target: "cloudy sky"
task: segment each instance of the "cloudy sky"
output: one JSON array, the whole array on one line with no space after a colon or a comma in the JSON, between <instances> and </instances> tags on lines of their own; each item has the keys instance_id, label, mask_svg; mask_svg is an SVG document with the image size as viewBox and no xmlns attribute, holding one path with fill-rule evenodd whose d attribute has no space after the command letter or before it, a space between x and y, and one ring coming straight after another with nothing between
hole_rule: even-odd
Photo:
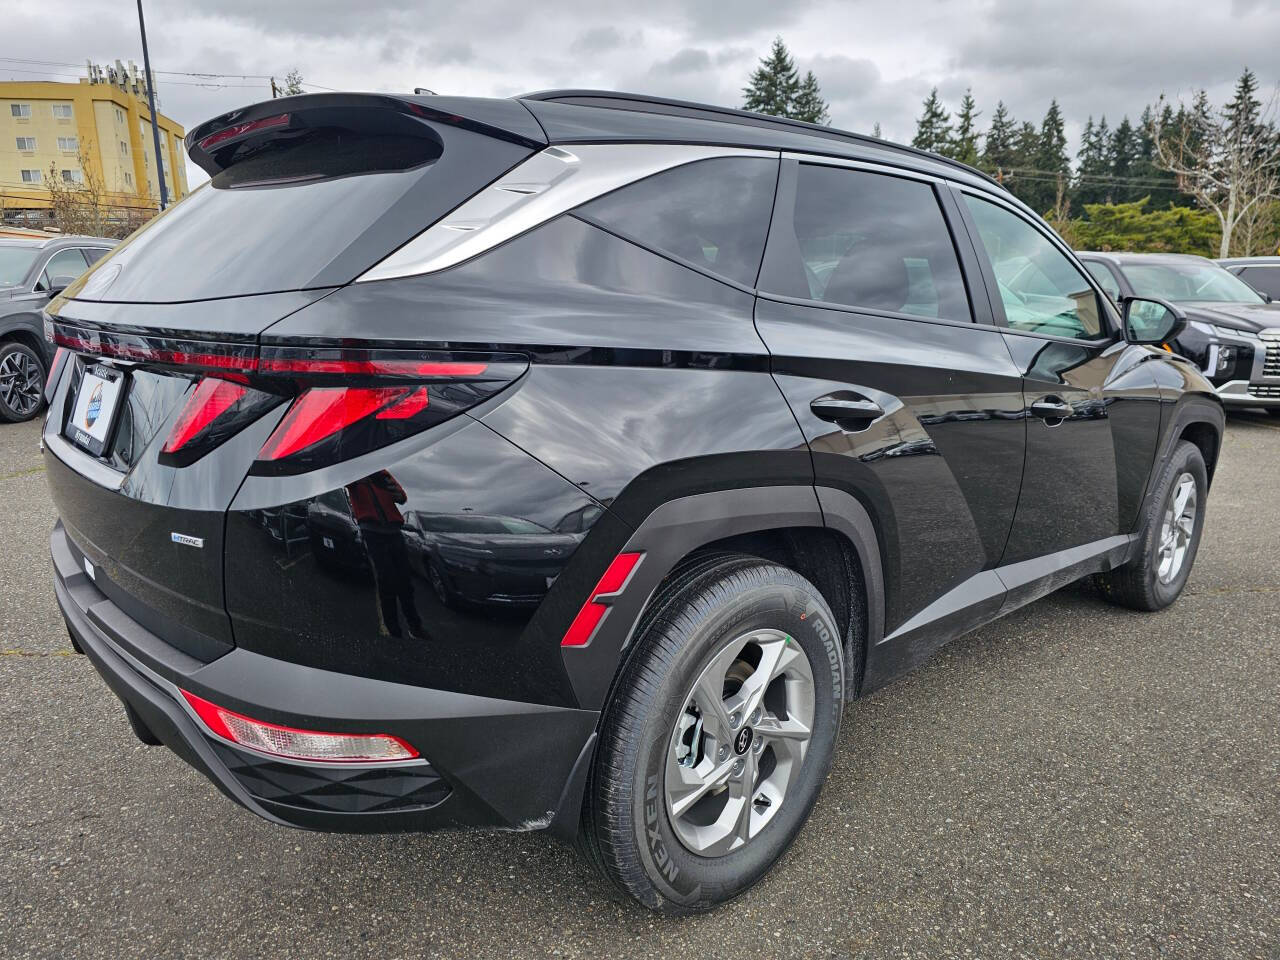
<instances>
[{"instance_id":1,"label":"cloudy sky","mask_svg":"<svg viewBox=\"0 0 1280 960\"><path fill-rule=\"evenodd\" d=\"M743 84L775 35L783 36L802 70L813 69L829 102L834 126L869 132L878 120L887 138L909 140L921 101L935 84L952 108L971 86L987 121L998 98L1003 98L1017 119L1040 120L1052 96L1062 104L1074 138L1086 115L1135 115L1162 92L1175 97L1203 87L1220 103L1245 64L1257 71L1267 91L1280 82L1280 2L1269 0L1035 0L650 0L646 3L617 0L471 0L465 3L315 0L146 0L151 55L158 77L161 111L188 126L235 107L270 96L265 76L299 68L311 92L324 88L389 91L426 87L440 93L497 96L555 87L593 87L645 92L738 106ZM115 0L46 0L8 6L0 42L0 79L73 79L85 61L142 60L132 4ZM191 73L246 75L202 80ZM193 165L192 182L205 178Z\"/></svg>"}]
</instances>

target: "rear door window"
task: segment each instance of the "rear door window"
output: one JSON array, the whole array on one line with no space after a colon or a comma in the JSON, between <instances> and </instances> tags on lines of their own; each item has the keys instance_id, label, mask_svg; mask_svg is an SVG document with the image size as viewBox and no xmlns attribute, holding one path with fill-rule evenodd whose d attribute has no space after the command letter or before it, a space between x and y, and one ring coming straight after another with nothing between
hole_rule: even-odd
<instances>
[{"instance_id":1,"label":"rear door window","mask_svg":"<svg viewBox=\"0 0 1280 960\"><path fill-rule=\"evenodd\" d=\"M747 286L755 285L767 234L777 180L778 160L769 158L731 157L699 161L656 174L583 205L575 212L583 218L642 245L677 258L696 267Z\"/></svg>"},{"instance_id":2,"label":"rear door window","mask_svg":"<svg viewBox=\"0 0 1280 960\"><path fill-rule=\"evenodd\" d=\"M905 315L961 321L973 320L965 286L952 238L933 188L927 183L865 171L800 163L793 220L795 238L785 234L771 244L760 288L785 296Z\"/></svg>"},{"instance_id":3,"label":"rear door window","mask_svg":"<svg viewBox=\"0 0 1280 960\"><path fill-rule=\"evenodd\" d=\"M1239 271L1238 275L1255 289L1262 293L1269 295L1273 300L1280 300L1280 265L1276 266L1248 266Z\"/></svg>"}]
</instances>

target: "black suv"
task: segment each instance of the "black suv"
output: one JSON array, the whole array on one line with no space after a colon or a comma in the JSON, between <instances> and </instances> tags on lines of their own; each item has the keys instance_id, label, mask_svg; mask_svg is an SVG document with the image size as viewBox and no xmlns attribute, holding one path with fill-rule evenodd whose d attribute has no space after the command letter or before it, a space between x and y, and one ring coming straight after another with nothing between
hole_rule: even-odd
<instances>
[{"instance_id":1,"label":"black suv","mask_svg":"<svg viewBox=\"0 0 1280 960\"><path fill-rule=\"evenodd\" d=\"M0 423L30 420L36 416L42 405L47 371L54 352L43 336L41 312L52 298L110 250L116 241L104 238L66 236L49 238L0 238Z\"/></svg>"},{"instance_id":2,"label":"black suv","mask_svg":"<svg viewBox=\"0 0 1280 960\"><path fill-rule=\"evenodd\" d=\"M168 745L241 805L272 822L333 831L415 831L464 826L540 830L575 839L613 883L648 907L674 912L707 908L748 888L790 846L827 776L845 703L888 682L958 635L1087 574L1119 603L1154 611L1178 597L1195 557L1224 422L1220 401L1198 369L1161 348L1185 323L1177 307L1152 303L1128 323L1044 222L982 174L932 155L821 127L679 102L570 90L506 100L337 94L275 100L205 122L187 137L188 151L213 180L141 230L48 308L48 334L61 349L43 441L59 521L51 537L56 593L76 644L120 697L139 738Z\"/></svg>"}]
</instances>

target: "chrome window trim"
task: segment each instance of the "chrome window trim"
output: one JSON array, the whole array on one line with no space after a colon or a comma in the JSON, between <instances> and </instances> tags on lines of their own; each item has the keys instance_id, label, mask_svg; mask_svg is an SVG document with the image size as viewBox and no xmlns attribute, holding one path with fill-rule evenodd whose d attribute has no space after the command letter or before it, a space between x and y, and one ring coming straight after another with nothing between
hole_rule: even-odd
<instances>
[{"instance_id":1,"label":"chrome window trim","mask_svg":"<svg viewBox=\"0 0 1280 960\"><path fill-rule=\"evenodd\" d=\"M840 167L919 181L932 184L944 185L951 182L943 177L925 172L882 162L792 151L783 151L782 159L817 165Z\"/></svg>"},{"instance_id":2,"label":"chrome window trim","mask_svg":"<svg viewBox=\"0 0 1280 960\"><path fill-rule=\"evenodd\" d=\"M606 193L660 172L701 160L728 157L760 157L778 159L779 151L715 146L652 143L552 145L533 155L356 278L356 283L430 274L461 263Z\"/></svg>"}]
</instances>

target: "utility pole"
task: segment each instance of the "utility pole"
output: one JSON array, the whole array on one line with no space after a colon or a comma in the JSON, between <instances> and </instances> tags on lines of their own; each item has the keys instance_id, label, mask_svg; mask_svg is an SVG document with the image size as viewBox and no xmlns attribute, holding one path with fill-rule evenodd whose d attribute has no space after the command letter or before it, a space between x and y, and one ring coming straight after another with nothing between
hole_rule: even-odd
<instances>
[{"instance_id":1,"label":"utility pole","mask_svg":"<svg viewBox=\"0 0 1280 960\"><path fill-rule=\"evenodd\" d=\"M137 0L138 15L143 53L145 73L153 133L153 139L160 196L160 210L166 210L168 197L164 176L164 171L154 89L154 76L151 70L142 5L142 0Z\"/></svg>"}]
</instances>

